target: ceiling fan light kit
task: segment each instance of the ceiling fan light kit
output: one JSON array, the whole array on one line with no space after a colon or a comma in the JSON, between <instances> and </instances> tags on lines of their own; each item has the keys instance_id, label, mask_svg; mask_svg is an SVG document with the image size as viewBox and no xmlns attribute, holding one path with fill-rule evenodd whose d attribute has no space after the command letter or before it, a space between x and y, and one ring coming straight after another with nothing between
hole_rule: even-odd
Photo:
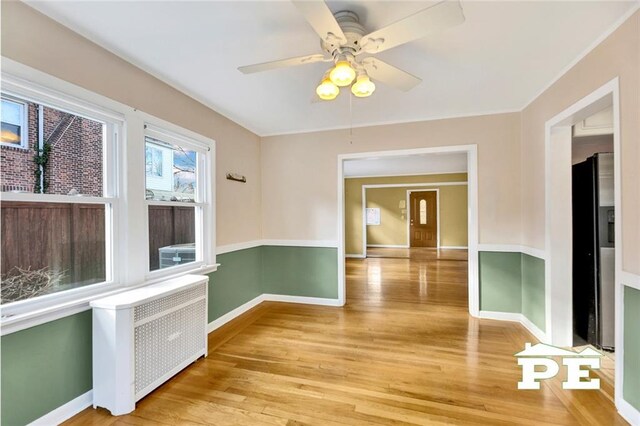
<instances>
[{"instance_id":1,"label":"ceiling fan light kit","mask_svg":"<svg viewBox=\"0 0 640 426\"><path fill-rule=\"evenodd\" d=\"M357 97L369 97L375 90L375 85L371 78L403 91L409 91L423 80L372 56L380 52L424 37L429 33L461 24L465 19L459 0L446 0L424 9L381 29L367 33L357 14L351 11L340 11L333 14L324 1L291 0L314 30L320 37L320 45L325 54L314 54L259 64L239 67L240 71L246 74L280 68L318 62L332 62L336 65L326 73L315 92L321 100L333 100L339 95L339 87L351 86L351 92ZM357 58L364 54L363 60Z\"/></svg>"},{"instance_id":2,"label":"ceiling fan light kit","mask_svg":"<svg viewBox=\"0 0 640 426\"><path fill-rule=\"evenodd\" d=\"M351 88L352 93L357 97L367 97L374 93L376 87L374 83L371 81L366 73L361 73L357 78L357 80Z\"/></svg>"},{"instance_id":3,"label":"ceiling fan light kit","mask_svg":"<svg viewBox=\"0 0 640 426\"><path fill-rule=\"evenodd\" d=\"M356 71L352 67L349 61L345 60L339 60L331 71L329 75L332 82L339 87L343 87L348 86L353 82L356 77Z\"/></svg>"},{"instance_id":4,"label":"ceiling fan light kit","mask_svg":"<svg viewBox=\"0 0 640 426\"><path fill-rule=\"evenodd\" d=\"M339 87L331 81L329 77L325 75L322 81L318 86L316 90L316 93L320 99L325 100L332 100L336 98L340 92Z\"/></svg>"}]
</instances>

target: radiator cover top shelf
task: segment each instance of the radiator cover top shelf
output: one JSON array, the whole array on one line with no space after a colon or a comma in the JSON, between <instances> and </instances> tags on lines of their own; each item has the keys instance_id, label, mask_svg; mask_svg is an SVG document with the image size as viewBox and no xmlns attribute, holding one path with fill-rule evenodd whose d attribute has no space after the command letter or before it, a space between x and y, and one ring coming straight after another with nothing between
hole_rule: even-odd
<instances>
[{"instance_id":1,"label":"radiator cover top shelf","mask_svg":"<svg viewBox=\"0 0 640 426\"><path fill-rule=\"evenodd\" d=\"M93 359L94 407L105 407L114 415L127 414L135 409L135 403L188 365L207 353L207 318L208 276L187 275L179 278L122 293L93 301Z\"/></svg>"}]
</instances>

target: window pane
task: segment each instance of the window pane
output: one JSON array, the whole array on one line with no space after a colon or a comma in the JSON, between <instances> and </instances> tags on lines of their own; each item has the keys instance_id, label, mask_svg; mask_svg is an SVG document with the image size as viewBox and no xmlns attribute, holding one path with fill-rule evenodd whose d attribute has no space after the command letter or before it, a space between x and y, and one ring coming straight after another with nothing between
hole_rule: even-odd
<instances>
[{"instance_id":1,"label":"window pane","mask_svg":"<svg viewBox=\"0 0 640 426\"><path fill-rule=\"evenodd\" d=\"M22 125L23 110L22 112L23 104L11 101L6 99L2 99L2 122L9 123L15 125Z\"/></svg>"},{"instance_id":2,"label":"window pane","mask_svg":"<svg viewBox=\"0 0 640 426\"><path fill-rule=\"evenodd\" d=\"M422 199L424 200L420 200L419 208L420 212L420 224L427 224L427 204L426 200Z\"/></svg>"},{"instance_id":3,"label":"window pane","mask_svg":"<svg viewBox=\"0 0 640 426\"><path fill-rule=\"evenodd\" d=\"M1 214L1 255L2 261L1 272L2 286L1 295L3 304L88 285L105 281L106 273L105 238L105 205L86 204L50 203L18 202L3 201L0 208Z\"/></svg>"},{"instance_id":4,"label":"window pane","mask_svg":"<svg viewBox=\"0 0 640 426\"><path fill-rule=\"evenodd\" d=\"M149 263L151 271L186 263L194 262L197 258L195 244L195 221L196 207L166 206L150 205L148 209L149 219Z\"/></svg>"},{"instance_id":5,"label":"window pane","mask_svg":"<svg viewBox=\"0 0 640 426\"><path fill-rule=\"evenodd\" d=\"M24 125L23 120L24 115L23 112L24 105L20 103L14 102L6 99L2 99L1 119L2 121L1 126L0 141L4 143L12 144L20 146L22 142L21 138L22 130Z\"/></svg>"},{"instance_id":6,"label":"window pane","mask_svg":"<svg viewBox=\"0 0 640 426\"><path fill-rule=\"evenodd\" d=\"M38 104L27 102L29 127L28 140L23 149L17 150L5 145L0 147L1 156L0 165L2 170L1 191L10 191L73 195L103 196L103 160L104 124L93 120L44 106L41 118L38 113ZM2 130L3 138L12 131L10 124L5 125L3 117ZM42 121L43 135L38 135L39 121ZM20 129L21 134L25 134L24 129Z\"/></svg>"},{"instance_id":7,"label":"window pane","mask_svg":"<svg viewBox=\"0 0 640 426\"><path fill-rule=\"evenodd\" d=\"M21 147L21 136L22 130L21 126L3 122L1 124L1 142L6 143L14 144Z\"/></svg>"},{"instance_id":8,"label":"window pane","mask_svg":"<svg viewBox=\"0 0 640 426\"><path fill-rule=\"evenodd\" d=\"M196 179L197 153L183 148L148 137L146 137L145 161L146 181L146 198L151 200L192 202L196 201Z\"/></svg>"}]
</instances>

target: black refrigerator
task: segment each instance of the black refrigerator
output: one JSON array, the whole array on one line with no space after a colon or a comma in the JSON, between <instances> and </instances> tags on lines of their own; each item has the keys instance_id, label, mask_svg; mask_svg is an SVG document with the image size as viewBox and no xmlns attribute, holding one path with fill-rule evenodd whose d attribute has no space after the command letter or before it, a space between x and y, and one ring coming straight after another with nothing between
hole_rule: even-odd
<instances>
[{"instance_id":1,"label":"black refrigerator","mask_svg":"<svg viewBox=\"0 0 640 426\"><path fill-rule=\"evenodd\" d=\"M614 252L614 214L613 153L598 153L580 163L573 165L572 170L573 255L573 299L574 345L591 344L601 349L613 350L615 341L614 314L615 305Z\"/></svg>"}]
</instances>

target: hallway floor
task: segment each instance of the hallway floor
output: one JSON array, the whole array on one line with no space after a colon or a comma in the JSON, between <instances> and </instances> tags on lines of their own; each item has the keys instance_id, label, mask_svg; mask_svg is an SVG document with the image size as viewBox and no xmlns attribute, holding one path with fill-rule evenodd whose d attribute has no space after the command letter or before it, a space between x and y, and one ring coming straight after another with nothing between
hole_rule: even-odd
<instances>
[{"instance_id":1,"label":"hallway floor","mask_svg":"<svg viewBox=\"0 0 640 426\"><path fill-rule=\"evenodd\" d=\"M440 260L434 258L425 260L393 259L347 260L347 305L343 308L277 303L264 303L209 335L209 357L198 361L140 402L133 414L115 418L103 409L87 409L67 423L72 425L153 424L277 425L388 424L497 424L506 425L577 424L612 425L625 423L616 413L613 403L600 391L563 391L559 378L544 382L540 391L518 391L516 385L520 378L520 370L513 355L535 340L520 324L471 318L467 311L467 262L463 260Z\"/></svg>"}]
</instances>

